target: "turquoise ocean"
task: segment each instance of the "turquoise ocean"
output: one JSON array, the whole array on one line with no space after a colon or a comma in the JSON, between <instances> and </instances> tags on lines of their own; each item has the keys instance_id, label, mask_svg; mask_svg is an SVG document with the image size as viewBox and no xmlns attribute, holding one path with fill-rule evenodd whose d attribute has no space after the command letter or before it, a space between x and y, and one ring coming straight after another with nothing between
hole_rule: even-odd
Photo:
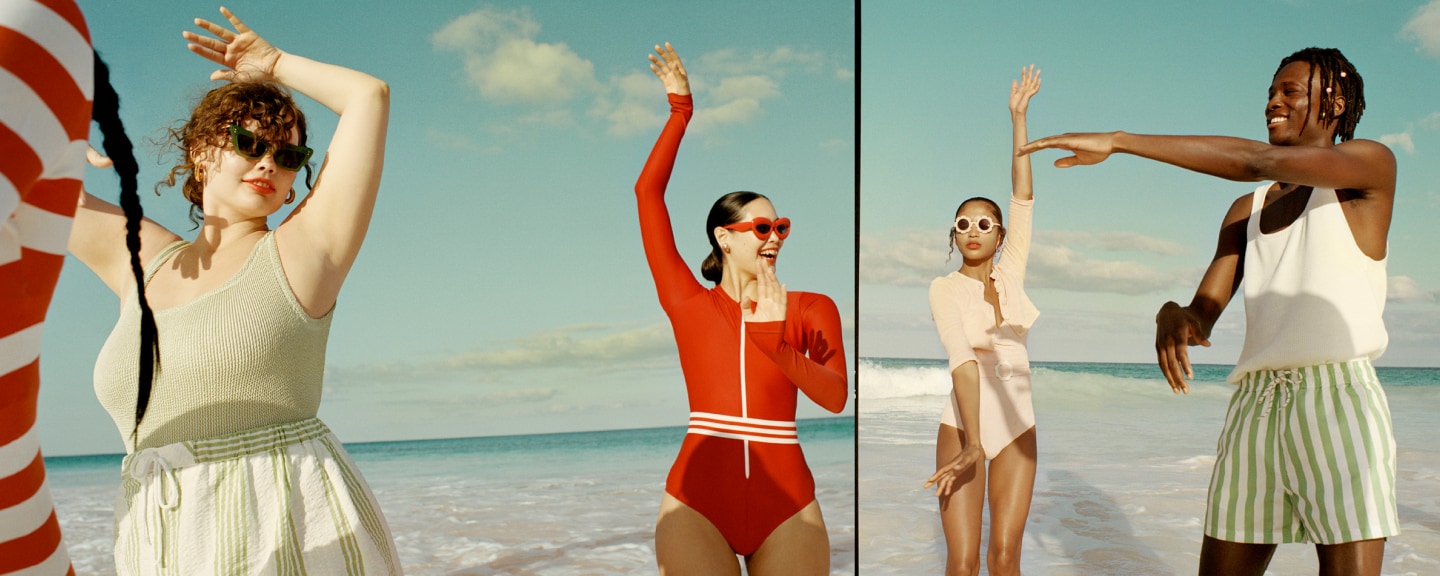
<instances>
[{"instance_id":1,"label":"turquoise ocean","mask_svg":"<svg viewBox=\"0 0 1440 576\"><path fill-rule=\"evenodd\" d=\"M1200 365L1189 395L1173 395L1154 364L1064 363L1034 362L1032 379L1039 453L1036 487L1023 547L1022 571L1034 575L1188 575L1196 572L1203 525L1203 510L1217 439L1233 387L1224 381L1232 366ZM920 487L934 470L934 446L940 417L950 386L945 360L861 358L859 368L859 573L866 575L942 574L945 550L935 496ZM1387 541L1383 575L1440 575L1440 441L1440 368L1380 368L1376 369L1389 399L1397 448L1397 492L1402 534ZM1274 576L1313 575L1318 571L1313 545L1280 545L1267 574Z\"/></svg>"},{"instance_id":2,"label":"turquoise ocean","mask_svg":"<svg viewBox=\"0 0 1440 576\"><path fill-rule=\"evenodd\" d=\"M652 532L666 477L686 430L682 427L611 431L351 444L345 446L374 491L395 536L405 571L409 575L572 574L656 574ZM113 509L122 455L46 458L47 472L67 545L77 574L113 574ZM831 537L833 575L855 573L855 425L852 417L799 420L799 438L817 483L817 495Z\"/></svg>"}]
</instances>

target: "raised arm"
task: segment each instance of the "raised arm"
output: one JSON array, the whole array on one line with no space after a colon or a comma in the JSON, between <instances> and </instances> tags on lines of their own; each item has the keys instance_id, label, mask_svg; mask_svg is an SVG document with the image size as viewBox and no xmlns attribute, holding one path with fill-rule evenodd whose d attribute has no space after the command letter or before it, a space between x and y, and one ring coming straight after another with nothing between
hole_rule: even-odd
<instances>
[{"instance_id":1,"label":"raised arm","mask_svg":"<svg viewBox=\"0 0 1440 576\"><path fill-rule=\"evenodd\" d=\"M673 231L664 196L679 147L693 110L687 76L682 63L671 46L667 42L663 49L659 46L654 47L660 57L650 55L650 67L665 87L671 108L671 114L659 138L653 148L635 185L642 240L646 258L654 280L661 305L668 313L673 305L704 290L687 267L675 244Z\"/></svg>"},{"instance_id":2,"label":"raised arm","mask_svg":"<svg viewBox=\"0 0 1440 576\"><path fill-rule=\"evenodd\" d=\"M190 51L227 68L213 72L211 79L238 81L274 81L308 96L340 116L313 189L277 230L278 245L293 291L311 314L330 309L366 235L378 192L383 166L389 107L389 87L385 82L357 71L304 58L276 49L224 7L220 10L235 30L197 18L195 23L212 34L213 38L186 31Z\"/></svg>"},{"instance_id":3,"label":"raised arm","mask_svg":"<svg viewBox=\"0 0 1440 576\"><path fill-rule=\"evenodd\" d=\"M1033 196L1031 162L1028 155L1018 154L1019 149L1028 142L1026 119L1029 101L1039 90L1041 85L1040 74L1033 65L1022 69L1021 80L1013 81L1009 101L1013 131L1013 146L1016 153L1012 158L1012 197L1023 200L1031 200Z\"/></svg>"},{"instance_id":4,"label":"raised arm","mask_svg":"<svg viewBox=\"0 0 1440 576\"><path fill-rule=\"evenodd\" d=\"M88 267L123 301L135 282L135 276L131 268L125 239L126 219L122 208L81 190L67 246L68 251ZM141 244L139 255L142 268L149 265L150 258L180 237L149 218L143 218L139 233ZM87 161L96 168L111 168L114 162L92 149L87 150Z\"/></svg>"},{"instance_id":5,"label":"raised arm","mask_svg":"<svg viewBox=\"0 0 1440 576\"><path fill-rule=\"evenodd\" d=\"M123 301L135 283L125 239L126 216L121 208L82 190L67 246L68 250L90 269ZM153 256L180 237L148 218L143 218L140 229L141 247L139 255L142 267L147 266Z\"/></svg>"},{"instance_id":6,"label":"raised arm","mask_svg":"<svg viewBox=\"0 0 1440 576\"><path fill-rule=\"evenodd\" d=\"M1030 156L1018 154L1019 148L1028 142L1026 119L1029 101L1039 90L1041 85L1040 72L1032 66L1023 69L1020 80L1012 82L1009 104L1012 120L1012 152L1018 152L1012 156L1012 195L1009 218L1000 261L1005 268L1023 283L1030 248L1033 201L1033 183Z\"/></svg>"},{"instance_id":7,"label":"raised arm","mask_svg":"<svg viewBox=\"0 0 1440 576\"><path fill-rule=\"evenodd\" d=\"M1157 361L1167 381L1175 393L1189 393L1187 379L1193 379L1193 369L1188 356L1188 347L1196 345L1209 346L1208 338L1215 323L1236 292L1243 277L1246 230L1249 222L1253 194L1247 194L1234 202L1225 217L1220 230L1215 255L1189 305L1182 307L1173 301L1165 303L1156 316L1156 343Z\"/></svg>"}]
</instances>

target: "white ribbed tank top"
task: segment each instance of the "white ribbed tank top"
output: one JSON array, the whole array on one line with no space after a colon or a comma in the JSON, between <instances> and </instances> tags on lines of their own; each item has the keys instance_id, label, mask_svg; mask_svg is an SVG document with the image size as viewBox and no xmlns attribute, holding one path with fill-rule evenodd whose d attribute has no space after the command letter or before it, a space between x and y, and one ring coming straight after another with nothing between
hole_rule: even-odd
<instances>
[{"instance_id":1,"label":"white ribbed tank top","mask_svg":"<svg viewBox=\"0 0 1440 576\"><path fill-rule=\"evenodd\" d=\"M1245 373L1256 370L1293 368L1362 358L1377 359L1384 351L1389 341L1382 317L1387 292L1386 259L1375 261L1362 252L1355 241L1334 189L1314 188L1303 212L1290 226L1267 235L1260 232L1260 215L1271 183L1266 183L1255 189L1247 232L1243 286L1246 317L1246 333L1242 353L1228 380L1237 384Z\"/></svg>"}]
</instances>

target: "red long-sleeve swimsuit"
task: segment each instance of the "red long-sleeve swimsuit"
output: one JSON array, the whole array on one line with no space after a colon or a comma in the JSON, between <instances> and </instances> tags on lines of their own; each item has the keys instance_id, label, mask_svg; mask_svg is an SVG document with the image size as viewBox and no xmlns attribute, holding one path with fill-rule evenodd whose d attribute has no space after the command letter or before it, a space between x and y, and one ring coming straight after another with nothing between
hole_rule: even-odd
<instances>
[{"instance_id":1,"label":"red long-sleeve swimsuit","mask_svg":"<svg viewBox=\"0 0 1440 576\"><path fill-rule=\"evenodd\" d=\"M796 438L794 421L798 390L834 413L844 408L848 392L839 313L833 301L820 293L788 292L786 320L771 322L743 322L740 305L718 286L706 290L691 273L677 250L663 195L692 109L690 96L670 95L671 115L635 187L645 254L663 307L672 324L691 409L690 427L668 477L665 491L711 520L737 554L751 555L776 527L814 500L814 482Z\"/></svg>"}]
</instances>

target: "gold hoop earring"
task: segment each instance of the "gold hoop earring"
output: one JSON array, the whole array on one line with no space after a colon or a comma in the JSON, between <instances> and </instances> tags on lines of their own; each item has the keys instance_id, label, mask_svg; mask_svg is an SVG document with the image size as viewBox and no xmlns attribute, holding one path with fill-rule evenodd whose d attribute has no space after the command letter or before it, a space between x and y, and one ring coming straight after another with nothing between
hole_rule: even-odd
<instances>
[{"instance_id":1,"label":"gold hoop earring","mask_svg":"<svg viewBox=\"0 0 1440 576\"><path fill-rule=\"evenodd\" d=\"M292 203L295 199L296 195L294 188L293 187L289 189L289 193L284 203L288 204Z\"/></svg>"},{"instance_id":2,"label":"gold hoop earring","mask_svg":"<svg viewBox=\"0 0 1440 576\"><path fill-rule=\"evenodd\" d=\"M203 183L205 179L204 176L204 170L201 168L196 168L195 171L196 181Z\"/></svg>"}]
</instances>

